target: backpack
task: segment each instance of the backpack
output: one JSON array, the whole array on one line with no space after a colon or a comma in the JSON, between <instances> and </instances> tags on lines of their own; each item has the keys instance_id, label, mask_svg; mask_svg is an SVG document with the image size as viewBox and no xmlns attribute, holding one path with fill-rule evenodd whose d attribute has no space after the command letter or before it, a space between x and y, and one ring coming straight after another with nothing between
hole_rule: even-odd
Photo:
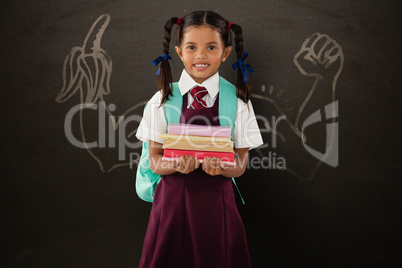
<instances>
[{"instance_id":1,"label":"backpack","mask_svg":"<svg viewBox=\"0 0 402 268\"><path fill-rule=\"evenodd\" d=\"M160 181L162 176L154 173L151 171L149 163L149 143L143 141L142 151L136 174L136 191L139 197L143 200L152 203L154 198L154 194L156 187ZM219 77L219 117L220 125L225 126L231 126L231 132L233 136L234 123L236 118L237 108L237 99L235 86L230 83L222 77ZM182 110L183 98L180 92L177 81L176 83L172 83L172 90L173 96L169 97L164 106L167 124L174 123L180 123L180 115ZM244 205L244 201L239 191L241 200ZM233 177L232 180L239 192Z\"/></svg>"}]
</instances>

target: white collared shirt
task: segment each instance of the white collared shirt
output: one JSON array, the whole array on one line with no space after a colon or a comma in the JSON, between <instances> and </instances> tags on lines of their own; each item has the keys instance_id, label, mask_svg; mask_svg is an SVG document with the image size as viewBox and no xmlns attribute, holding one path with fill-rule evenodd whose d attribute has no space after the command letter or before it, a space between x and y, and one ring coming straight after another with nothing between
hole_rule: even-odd
<instances>
[{"instance_id":1,"label":"white collared shirt","mask_svg":"<svg viewBox=\"0 0 402 268\"><path fill-rule=\"evenodd\" d=\"M207 89L208 93L203 98L207 105L207 107L211 107L214 103L219 92L219 74L218 72L204 81L202 84L199 84L193 80L191 76L189 75L185 69L184 69L178 83L179 88L182 96L183 96L193 88L197 86L205 87ZM187 108L189 108L191 105L193 101L193 97L189 93L188 95L188 104Z\"/></svg>"},{"instance_id":2,"label":"white collared shirt","mask_svg":"<svg viewBox=\"0 0 402 268\"><path fill-rule=\"evenodd\" d=\"M246 104L239 97L237 100L237 114L233 132L234 148L255 148L263 144L263 142L254 113L251 101ZM148 142L152 140L159 143L163 143L163 139L159 137L161 133L166 133L167 129L167 124L164 111L164 104L159 107L162 97L161 91L157 91L148 103L137 131L136 136L138 139L144 142ZM196 83L184 68L178 83L181 95L183 96L195 86L201 86L206 88L208 92L203 98L207 105L209 107L213 106L219 92L219 72L210 77L201 84ZM194 100L191 94L187 94L188 98L188 108Z\"/></svg>"}]
</instances>

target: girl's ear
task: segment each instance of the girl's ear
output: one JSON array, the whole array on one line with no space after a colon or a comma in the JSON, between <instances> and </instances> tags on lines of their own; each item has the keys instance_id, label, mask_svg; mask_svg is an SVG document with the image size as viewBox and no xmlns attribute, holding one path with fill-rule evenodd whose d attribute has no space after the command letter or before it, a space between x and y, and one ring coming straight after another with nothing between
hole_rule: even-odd
<instances>
[{"instance_id":1,"label":"girl's ear","mask_svg":"<svg viewBox=\"0 0 402 268\"><path fill-rule=\"evenodd\" d=\"M175 46L175 50L178 55L181 59L181 61L182 59L183 61L182 56L181 50L179 46Z\"/></svg>"},{"instance_id":2,"label":"girl's ear","mask_svg":"<svg viewBox=\"0 0 402 268\"><path fill-rule=\"evenodd\" d=\"M223 53L222 62L224 62L230 54L232 50L232 46L229 46L225 48Z\"/></svg>"}]
</instances>

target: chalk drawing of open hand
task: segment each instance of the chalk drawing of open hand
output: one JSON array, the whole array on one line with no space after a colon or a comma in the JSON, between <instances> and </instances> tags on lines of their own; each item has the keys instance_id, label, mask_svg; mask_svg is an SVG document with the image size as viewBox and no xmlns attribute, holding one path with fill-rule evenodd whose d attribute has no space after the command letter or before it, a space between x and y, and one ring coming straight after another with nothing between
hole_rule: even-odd
<instances>
[{"instance_id":1,"label":"chalk drawing of open hand","mask_svg":"<svg viewBox=\"0 0 402 268\"><path fill-rule=\"evenodd\" d=\"M70 52L65 58L63 68L63 86L60 92L56 98L56 102L60 103L67 102L77 91L80 96L79 123L80 125L81 142L90 155L98 164L102 172L109 172L117 167L130 165L129 162L115 164L105 171L104 164L111 161L101 160L101 157L106 158L105 153L104 146L90 146L87 137L96 134L97 131L102 131L102 125L100 120L99 126L94 126L93 117L88 116L89 120L85 121L84 112L90 113L86 107L95 107L99 111L103 111L108 115L109 123L113 126L108 128L109 136L112 131L114 136L118 129L119 135L119 146L110 146L110 139L109 142L109 147L119 152L119 159L125 157L121 157L121 153L125 151L125 145L133 140L137 129L133 124L127 125L127 118L138 120L138 116L134 113L136 109L144 106L147 102L141 102L127 109L116 121L109 107L115 109L115 105L107 105L103 97L111 92L110 85L110 81L112 70L112 60L103 48L101 48L101 41L104 33L110 21L110 17L107 13L99 17L92 25L81 47L77 46L72 48ZM103 131L106 132L106 123ZM123 149L120 145L124 145ZM100 140L98 144L102 143Z\"/></svg>"}]
</instances>

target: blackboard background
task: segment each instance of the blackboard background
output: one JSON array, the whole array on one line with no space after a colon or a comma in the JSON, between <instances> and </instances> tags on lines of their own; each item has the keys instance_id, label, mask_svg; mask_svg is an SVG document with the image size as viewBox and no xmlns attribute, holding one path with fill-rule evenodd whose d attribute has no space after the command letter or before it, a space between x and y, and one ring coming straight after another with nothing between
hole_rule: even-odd
<instances>
[{"instance_id":1,"label":"blackboard background","mask_svg":"<svg viewBox=\"0 0 402 268\"><path fill-rule=\"evenodd\" d=\"M113 60L111 94L104 99L117 105L116 116L137 103L149 99L155 92L155 68L149 63L161 53L163 24L168 18L196 10L213 10L243 27L245 44L250 56L247 61L257 71L251 76L255 93L268 95L260 87L284 88L289 97L299 98L300 89L311 86L311 80L301 75L291 60L304 40L316 32L328 34L342 47L345 59L344 68L337 85L336 98L339 102L339 166L335 168L323 164L311 181L304 181L289 173L275 170L250 170L237 182L246 200L246 206L238 205L246 227L253 267L399 267L402 263L401 257L402 191L400 155L400 119L401 7L399 1L236 1L187 3L183 1L60 1L1 1L2 98L1 215L2 267L135 267L138 263L151 205L140 200L134 192L135 168L122 167L103 174L87 151L71 146L64 134L64 119L69 109L79 102L78 95L62 105L54 101L63 84L62 73L64 59L72 47L81 45L92 23L102 14L110 14L111 21L102 39L102 46ZM263 101L252 99L256 113L269 115L271 110ZM227 63L221 67L221 75L234 82L235 74ZM114 165L116 156L105 149L104 164ZM182 66L175 55L174 79L178 79ZM284 146L290 158L303 158L292 153L292 148Z\"/></svg>"}]
</instances>

